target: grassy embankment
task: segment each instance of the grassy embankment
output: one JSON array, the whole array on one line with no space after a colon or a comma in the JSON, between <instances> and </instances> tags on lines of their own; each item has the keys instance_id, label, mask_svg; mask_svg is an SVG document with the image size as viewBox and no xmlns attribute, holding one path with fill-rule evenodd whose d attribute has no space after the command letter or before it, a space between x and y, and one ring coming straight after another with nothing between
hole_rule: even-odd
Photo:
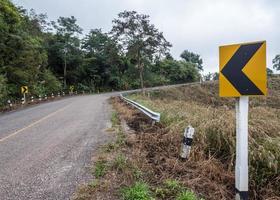
<instances>
[{"instance_id":1,"label":"grassy embankment","mask_svg":"<svg viewBox=\"0 0 280 200\"><path fill-rule=\"evenodd\" d=\"M214 175L212 185L220 184L221 180L215 181L219 177L222 179L229 178L227 183L221 185L220 190L226 193L232 191L234 173L235 147L235 115L234 104L235 100L232 98L218 98L218 84L216 83L207 84L183 87L157 91L150 93L150 98L138 95L132 95L131 98L161 113L162 113L162 123L167 130L167 134L173 134L172 141L181 136L184 128L189 124L195 127L196 132L191 161L202 163L208 160L209 162L208 168L212 166L213 168L207 176L210 177ZM250 163L250 190L251 196L255 199L280 199L280 76L270 78L268 85L269 89L269 93L267 97L251 97L250 102L249 125L249 145L250 151L249 155ZM176 147L176 142L170 146ZM219 176L215 175L219 172Z\"/></svg>"},{"instance_id":2,"label":"grassy embankment","mask_svg":"<svg viewBox=\"0 0 280 200\"><path fill-rule=\"evenodd\" d=\"M116 141L103 147L99 155L93 159L95 163L92 172L95 178L91 183L81 188L75 199L117 199L142 200L157 199L161 200L170 199L180 200L211 199L234 199L234 171L235 149L235 121L234 98L218 98L218 83L209 84L197 85L155 91L146 96L135 94L130 97L162 114L161 122L152 127L149 120L136 110L128 106L117 98L111 100L117 112L112 115L113 126L117 137ZM273 200L280 199L280 178L279 174L280 146L280 77L269 80L269 97L252 97L250 101L249 131L250 137L250 199L268 199ZM177 158L180 152L183 130L190 123L196 130L190 159L186 163ZM120 118L125 120L130 128L129 132L123 130L127 128L121 126Z\"/></svg>"}]
</instances>

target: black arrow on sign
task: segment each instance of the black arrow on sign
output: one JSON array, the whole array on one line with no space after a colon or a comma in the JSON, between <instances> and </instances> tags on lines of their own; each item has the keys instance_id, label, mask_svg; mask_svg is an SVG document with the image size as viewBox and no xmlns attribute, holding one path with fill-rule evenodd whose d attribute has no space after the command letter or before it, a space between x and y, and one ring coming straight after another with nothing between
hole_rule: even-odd
<instances>
[{"instance_id":1,"label":"black arrow on sign","mask_svg":"<svg viewBox=\"0 0 280 200\"><path fill-rule=\"evenodd\" d=\"M26 93L27 89L26 87L23 87L23 93Z\"/></svg>"},{"instance_id":2,"label":"black arrow on sign","mask_svg":"<svg viewBox=\"0 0 280 200\"><path fill-rule=\"evenodd\" d=\"M241 95L263 95L263 92L245 75L242 71L242 70L253 56L256 53L263 43L255 43L253 44L249 44L241 45L240 47L235 53L225 66L221 71L221 72L228 80L238 91Z\"/></svg>"}]
</instances>

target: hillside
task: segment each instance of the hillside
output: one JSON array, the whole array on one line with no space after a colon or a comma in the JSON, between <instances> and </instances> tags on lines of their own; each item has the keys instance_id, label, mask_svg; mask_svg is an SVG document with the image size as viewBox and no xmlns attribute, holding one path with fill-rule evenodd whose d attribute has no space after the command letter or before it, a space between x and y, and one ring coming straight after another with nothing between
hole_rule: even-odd
<instances>
[{"instance_id":1,"label":"hillside","mask_svg":"<svg viewBox=\"0 0 280 200\"><path fill-rule=\"evenodd\" d=\"M218 82L179 87L151 92L150 91L149 98L135 94L129 97L163 114L161 123L164 125L167 135L161 140L172 140L165 147L165 152L170 152L179 146L178 142L185 127L190 123L196 130L194 146L191 160L198 163L209 162L207 167L203 171L211 170L204 174L203 180L213 181L207 193L220 191L220 196L212 197L206 195L206 199L227 198L231 197L225 194L233 192L234 180L235 140L235 121L234 98L220 98L218 95ZM279 199L280 195L279 190L280 178L279 174L280 152L280 77L275 76L269 79L268 85L269 91L267 97L250 97L250 104L249 125L250 145L250 192L254 199ZM191 188L197 189L197 185L187 184ZM211 192L213 185L220 186ZM168 153L171 159L176 160L177 158ZM189 182L180 177L181 181ZM150 146L156 146L152 142L152 140Z\"/></svg>"},{"instance_id":2,"label":"hillside","mask_svg":"<svg viewBox=\"0 0 280 200\"><path fill-rule=\"evenodd\" d=\"M129 95L129 97L150 108L161 113L161 122L153 125L149 119L140 112L125 103L118 97L112 98L112 103L116 112L112 116L113 130L107 130L117 132L115 142L107 144L98 155L94 157L93 174L95 178L91 183L82 187L78 192L75 199L122 199L129 200L133 199L158 200L198 200L205 199L216 200L234 199L235 191L234 187L235 145L235 119L234 98L218 98L218 82L210 82L201 84L193 84L148 92L145 96L137 93ZM267 97L251 97L250 104L249 129L250 141L249 147L250 169L250 199L260 200L264 199L275 200L280 199L280 178L279 174L280 144L280 77L274 76L269 79L269 93ZM189 161L179 160L184 129L191 124L195 129L194 141Z\"/></svg>"}]
</instances>

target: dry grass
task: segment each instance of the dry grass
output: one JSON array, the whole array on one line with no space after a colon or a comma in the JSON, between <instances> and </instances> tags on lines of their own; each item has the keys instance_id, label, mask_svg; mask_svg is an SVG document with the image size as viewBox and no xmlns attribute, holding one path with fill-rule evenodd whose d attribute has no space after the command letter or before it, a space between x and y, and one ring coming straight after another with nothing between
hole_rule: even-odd
<instances>
[{"instance_id":1,"label":"dry grass","mask_svg":"<svg viewBox=\"0 0 280 200\"><path fill-rule=\"evenodd\" d=\"M201 198L213 200L234 199L234 171L235 149L235 122L234 99L226 98L222 99L217 96L217 83L157 91L150 93L149 98L137 95L130 96L139 102L161 113L162 117L161 123L151 126L151 121L138 111L132 108L117 98L112 99L112 103L118 114L118 118L124 119L132 130L129 134L124 133L119 121L114 114L111 121L117 121L117 128L118 138L115 143L106 145L99 156L95 159L95 163L105 160L107 168L106 173L96 181L81 188L76 198L80 200L93 199L122 199L121 193L122 189L131 186L140 181L146 183L154 199L161 200L172 200L178 198L178 193L166 188L167 179L177 184L186 191L192 191ZM250 141L250 199L280 200L280 177L279 173L280 147L280 89L280 78L274 78L270 83L269 97L251 98L249 127ZM190 124L195 127L196 132L190 159L186 162L179 160L183 129Z\"/></svg>"},{"instance_id":2,"label":"dry grass","mask_svg":"<svg viewBox=\"0 0 280 200\"><path fill-rule=\"evenodd\" d=\"M171 170L167 174L174 177L176 173L180 172L178 178L185 182L188 187L193 188L200 193L207 199L232 199L234 183L233 175L235 152L235 122L234 99L220 99L217 94L218 89L216 83L165 90L150 93L150 98L134 95L131 97L157 111L162 113L162 126L165 126L160 132L152 133L145 132L141 139L146 145L150 145L154 165L158 163L157 157L161 154L165 162L159 164L163 171L159 170L158 174L165 175L166 171ZM279 177L280 147L280 79L276 77L269 81L270 88L268 97L257 98L251 98L250 109L249 129L250 141L250 190L252 199L280 199L280 175ZM178 163L177 157L179 152L181 139L183 130L189 123L196 128L195 140L191 160L187 165L177 164L184 167L181 169L174 163ZM192 181L192 178L186 177L191 169L190 163L194 162L197 173L198 178ZM195 182L202 178L204 182L202 190L207 187L207 191L200 191L199 186L195 186ZM209 195L211 191L210 187L217 196ZM208 182L209 179L209 185L205 186L204 184ZM190 174L196 174L194 171Z\"/></svg>"}]
</instances>

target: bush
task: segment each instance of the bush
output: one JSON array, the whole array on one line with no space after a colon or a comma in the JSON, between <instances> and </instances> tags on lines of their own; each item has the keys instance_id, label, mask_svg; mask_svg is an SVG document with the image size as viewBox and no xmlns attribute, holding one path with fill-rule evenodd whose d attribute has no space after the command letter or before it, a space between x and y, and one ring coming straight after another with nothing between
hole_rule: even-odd
<instances>
[{"instance_id":1,"label":"bush","mask_svg":"<svg viewBox=\"0 0 280 200\"><path fill-rule=\"evenodd\" d=\"M43 73L43 83L45 90L46 94L47 93L59 92L62 88L62 84L59 81L53 74L50 70L45 70Z\"/></svg>"},{"instance_id":2,"label":"bush","mask_svg":"<svg viewBox=\"0 0 280 200\"><path fill-rule=\"evenodd\" d=\"M0 75L0 106L6 105L4 104L7 102L5 102L7 99L7 87L6 78L2 75Z\"/></svg>"}]
</instances>

